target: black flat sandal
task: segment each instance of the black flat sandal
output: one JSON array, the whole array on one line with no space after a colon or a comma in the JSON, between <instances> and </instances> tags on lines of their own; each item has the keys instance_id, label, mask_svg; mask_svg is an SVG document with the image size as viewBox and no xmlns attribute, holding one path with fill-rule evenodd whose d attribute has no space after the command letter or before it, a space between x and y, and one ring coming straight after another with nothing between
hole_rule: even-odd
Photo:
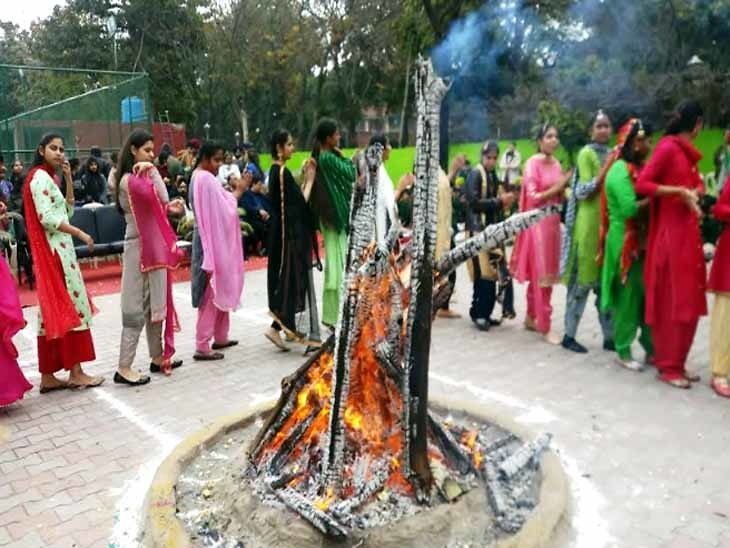
<instances>
[{"instance_id":1,"label":"black flat sandal","mask_svg":"<svg viewBox=\"0 0 730 548\"><path fill-rule=\"evenodd\" d=\"M162 366L151 362L149 367L150 373L163 373ZM178 359L171 362L171 369L177 369L183 365L183 359Z\"/></svg>"},{"instance_id":2,"label":"black flat sandal","mask_svg":"<svg viewBox=\"0 0 730 548\"><path fill-rule=\"evenodd\" d=\"M141 375L137 381L132 381L122 376L119 372L115 372L115 374L113 378L113 382L117 384L124 384L130 386L140 386L148 384L151 380L150 376L145 375Z\"/></svg>"},{"instance_id":3,"label":"black flat sandal","mask_svg":"<svg viewBox=\"0 0 730 548\"><path fill-rule=\"evenodd\" d=\"M235 340L229 340L229 341L222 343L213 343L211 347L214 350L218 350L227 348L235 346L239 344L239 341Z\"/></svg>"}]
</instances>

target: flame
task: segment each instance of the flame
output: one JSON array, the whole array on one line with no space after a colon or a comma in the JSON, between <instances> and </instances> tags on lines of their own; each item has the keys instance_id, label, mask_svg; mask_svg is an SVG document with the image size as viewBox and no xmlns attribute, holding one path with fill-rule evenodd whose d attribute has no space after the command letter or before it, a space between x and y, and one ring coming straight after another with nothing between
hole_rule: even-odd
<instances>
[{"instance_id":1,"label":"flame","mask_svg":"<svg viewBox=\"0 0 730 548\"><path fill-rule=\"evenodd\" d=\"M335 494L333 488L327 488L325 495L316 499L313 504L318 510L322 511L326 511L335 500Z\"/></svg>"},{"instance_id":2,"label":"flame","mask_svg":"<svg viewBox=\"0 0 730 548\"><path fill-rule=\"evenodd\" d=\"M461 443L466 446L469 450L473 452L476 444L477 436L477 431L468 431L464 432L461 438Z\"/></svg>"}]
</instances>

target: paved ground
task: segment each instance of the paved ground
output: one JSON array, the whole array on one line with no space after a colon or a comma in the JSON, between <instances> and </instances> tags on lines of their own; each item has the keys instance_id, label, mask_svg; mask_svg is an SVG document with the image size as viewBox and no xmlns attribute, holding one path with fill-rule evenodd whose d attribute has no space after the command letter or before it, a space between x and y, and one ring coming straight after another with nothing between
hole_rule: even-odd
<instances>
[{"instance_id":1,"label":"paved ground","mask_svg":"<svg viewBox=\"0 0 730 548\"><path fill-rule=\"evenodd\" d=\"M677 391L655 381L651 372L633 374L611 364L611 355L601 352L594 309L588 311L579 336L592 352L580 357L547 345L514 322L485 334L477 331L465 320L437 321L434 331L431 388L434 394L482 402L510 414L538 431L550 431L570 477L574 505L555 546L590 548L615 547L730 548L730 494L729 488L730 404L715 397L707 386L708 326L701 323L690 366L704 374L703 383L690 391ZM17 548L137 546L139 508L151 476L165 454L181 439L217 417L276 395L279 380L303 362L299 353L280 354L261 335L268 322L265 305L265 271L247 274L244 305L233 320L233 335L242 341L223 362L211 364L192 363L194 319L186 283L174 286L184 331L178 337L178 351L188 362L170 378L156 377L151 385L134 390L109 383L116 363L120 320L118 295L96 299L101 312L93 328L99 358L90 371L107 376L108 384L97 390L39 395L36 390L20 404L0 411L0 438L10 436L0 447L0 546ZM35 310L25 311L31 325L17 339L26 373L37 384L34 342ZM460 273L455 308L465 315L470 295L463 269ZM561 288L555 293L555 318L561 319L565 292ZM523 289L518 287L518 311L524 311ZM138 365L146 365L144 352L139 352Z\"/></svg>"}]
</instances>

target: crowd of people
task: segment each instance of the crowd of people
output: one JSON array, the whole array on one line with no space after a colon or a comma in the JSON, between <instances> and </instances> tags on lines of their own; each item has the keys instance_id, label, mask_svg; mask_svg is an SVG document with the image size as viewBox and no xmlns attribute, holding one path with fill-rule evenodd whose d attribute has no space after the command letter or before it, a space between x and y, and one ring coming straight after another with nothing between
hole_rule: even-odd
<instances>
[{"instance_id":1,"label":"crowd of people","mask_svg":"<svg viewBox=\"0 0 730 548\"><path fill-rule=\"evenodd\" d=\"M83 166L66 160L63 137L52 133L42 137L30 170L22 178L23 166L14 162L10 178L0 177L0 202L8 210L22 212L36 275L39 306L37 349L42 392L100 385L104 379L86 374L82 365L96 359L90 328L95 308L85 288L72 239L94 248L93 238L69 222L75 208L93 203L114 203L126 220L121 291L122 327L115 383L134 386L149 384L151 376L133 367L139 339L144 328L150 360L149 373L169 374L183 363L175 354L175 332L179 329L170 274L184 258L177 243L183 232L192 240L191 297L197 312L194 361L222 360L226 349L238 344L230 335L229 313L240 306L244 282L244 254L252 250L268 257L268 302L273 322L263 335L277 348L287 352L296 343L311 351L321 345L320 323L332 331L338 322L353 190L366 174L362 152L349 159L341 152L338 122L323 118L315 129L313 150L296 177L287 165L295 149L292 135L282 128L271 136L272 166L265 176L254 150L228 149L216 143L192 141L176 156L166 144L155 159L154 137L145 130L134 130L110 163L95 149ZM527 309L523 327L570 352L587 353L577 334L589 296L594 295L605 351L616 352L616 363L632 371L655 366L660 380L676 388L688 388L700 378L685 367L700 316L707 314L706 290L716 293L711 329L711 386L719 396L730 397L730 231L721 230L708 282L700 219L708 213L720 223L730 223L730 185L719 183L720 194L710 213L702 209L703 182L697 165L701 157L693 143L703 125L703 111L695 101L680 103L651 155L651 131L640 119L629 119L616 133L609 115L598 110L589 127L590 142L578 153L575 169L566 171L555 156L560 144L558 128L547 122L536 135L538 151L523 164L514 143L501 155L497 141L486 141L475 167L461 154L439 175L436 253L441 254L454 247L458 231L471 237L515 212L563 203L563 214L549 216L517 236L510 256L506 247L485 250L466 264L473 290L469 316L478 330L486 332L516 317L513 278L526 285ZM1 336L0 367L9 380L0 391L0 405L16 401L30 388L16 364L11 338L24 324L14 284L5 261L0 261ZM408 231L412 221L413 172L404 175L395 186L382 165L377 180L377 208L372 237L381 242L396 222ZM558 335L552 322L553 287L560 282L567 286L563 335ZM315 267L324 270L321 319L312 278ZM391 147L386 136L374 136L369 144L379 145L387 162ZM435 314L441 318L459 318L446 301ZM718 157L726 179L729 137ZM636 338L646 352L642 363L631 352ZM501 317L493 317L496 304L501 303ZM321 261L318 233L326 253Z\"/></svg>"}]
</instances>

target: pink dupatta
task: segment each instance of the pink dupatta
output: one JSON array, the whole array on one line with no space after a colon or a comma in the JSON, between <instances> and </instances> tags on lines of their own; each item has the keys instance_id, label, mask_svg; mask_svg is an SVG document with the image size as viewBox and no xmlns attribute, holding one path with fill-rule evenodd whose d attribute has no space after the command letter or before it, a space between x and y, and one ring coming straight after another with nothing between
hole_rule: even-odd
<instances>
[{"instance_id":1,"label":"pink dupatta","mask_svg":"<svg viewBox=\"0 0 730 548\"><path fill-rule=\"evenodd\" d=\"M237 204L235 197L222 186L212 173L199 168L193 175L193 205L196 224L203 250L203 259L202 268L209 276L215 307L222 311L230 311L239 307L244 281L243 252Z\"/></svg>"},{"instance_id":2,"label":"pink dupatta","mask_svg":"<svg viewBox=\"0 0 730 548\"><path fill-rule=\"evenodd\" d=\"M166 313L164 335L163 370L168 363L175 352L174 343L174 332L180 330L172 294L172 279L170 270L177 268L183 256L182 251L177 248L177 238L168 220L165 207L159 199L152 179L148 176L131 174L128 179L128 186L130 207L138 229L140 242L140 270L146 272L161 269L167 269L167 282Z\"/></svg>"}]
</instances>

